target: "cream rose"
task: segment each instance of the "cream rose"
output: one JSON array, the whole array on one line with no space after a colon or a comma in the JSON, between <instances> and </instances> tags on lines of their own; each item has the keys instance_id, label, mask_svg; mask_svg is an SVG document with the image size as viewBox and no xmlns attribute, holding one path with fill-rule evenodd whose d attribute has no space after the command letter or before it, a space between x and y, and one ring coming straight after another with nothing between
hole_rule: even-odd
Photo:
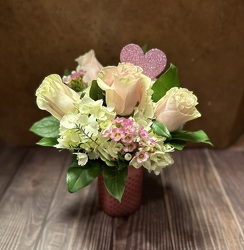
<instances>
[{"instance_id":1,"label":"cream rose","mask_svg":"<svg viewBox=\"0 0 244 250\"><path fill-rule=\"evenodd\" d=\"M56 74L52 74L45 78L42 83L39 87L36 92L37 100L37 104L40 109L48 111L50 113L59 120L63 117L63 115L75 109L74 103L80 99L80 96L74 91L63 83L61 78L60 76Z\"/></svg>"},{"instance_id":2,"label":"cream rose","mask_svg":"<svg viewBox=\"0 0 244 250\"><path fill-rule=\"evenodd\" d=\"M201 115L195 107L198 103L197 98L193 93L185 88L179 88L175 87L167 91L166 95L159 100L156 105L154 114L156 118L156 120L164 124L168 129L171 132L181 128L186 122L197 118L201 116Z\"/></svg>"},{"instance_id":3,"label":"cream rose","mask_svg":"<svg viewBox=\"0 0 244 250\"><path fill-rule=\"evenodd\" d=\"M82 70L86 72L83 78L84 81L88 83L88 85L91 85L92 81L97 79L98 74L100 71L102 67L102 66L98 61L95 56L95 52L92 50L90 50L90 51L83 55L79 57L75 60L78 64L77 68L76 69L77 71Z\"/></svg>"},{"instance_id":4,"label":"cream rose","mask_svg":"<svg viewBox=\"0 0 244 250\"><path fill-rule=\"evenodd\" d=\"M137 105L146 105L146 103L141 103L145 98L145 94L151 85L151 79L143 74L142 73L142 68L129 63L120 63L117 67L113 66L106 67L101 70L98 76L97 82L100 88L105 91L106 95L106 102L108 106L112 106L115 108L115 112L119 115L131 115Z\"/></svg>"}]
</instances>

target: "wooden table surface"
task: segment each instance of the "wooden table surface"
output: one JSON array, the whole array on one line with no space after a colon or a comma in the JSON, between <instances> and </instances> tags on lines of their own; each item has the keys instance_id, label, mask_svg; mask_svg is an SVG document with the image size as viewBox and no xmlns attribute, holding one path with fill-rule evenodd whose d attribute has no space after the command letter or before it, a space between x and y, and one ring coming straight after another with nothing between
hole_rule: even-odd
<instances>
[{"instance_id":1,"label":"wooden table surface","mask_svg":"<svg viewBox=\"0 0 244 250\"><path fill-rule=\"evenodd\" d=\"M54 148L31 147L13 147L1 145L0 150L0 249L9 250L15 249L20 250L37 249L50 250L67 250L71 249L94 250L104 249L127 250L162 249L166 250L197 249L203 250L218 249L244 249L244 151L236 148L222 150L206 149L187 149L181 152L174 152L174 165L164 169L161 175L157 176L145 172L143 190L143 200L141 208L131 216L124 218L111 218L98 208L97 191L97 185L96 181L84 189L74 194L68 193L65 181L67 169L71 158L69 152L59 152Z\"/></svg>"}]
</instances>

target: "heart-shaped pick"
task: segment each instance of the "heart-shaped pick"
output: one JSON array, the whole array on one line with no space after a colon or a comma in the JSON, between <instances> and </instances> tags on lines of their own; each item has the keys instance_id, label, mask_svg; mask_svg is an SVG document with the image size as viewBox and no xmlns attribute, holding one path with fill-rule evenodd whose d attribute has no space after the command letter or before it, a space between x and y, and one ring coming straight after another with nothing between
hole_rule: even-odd
<instances>
[{"instance_id":1,"label":"heart-shaped pick","mask_svg":"<svg viewBox=\"0 0 244 250\"><path fill-rule=\"evenodd\" d=\"M126 62L134 64L134 65L139 66L143 69L143 73L152 79L155 79L164 69L166 65L167 61L166 55L161 50L157 49L152 49L148 51L144 56L144 54L142 50L138 45L134 44L128 44L121 50L120 57L120 61L122 62Z\"/></svg>"}]
</instances>

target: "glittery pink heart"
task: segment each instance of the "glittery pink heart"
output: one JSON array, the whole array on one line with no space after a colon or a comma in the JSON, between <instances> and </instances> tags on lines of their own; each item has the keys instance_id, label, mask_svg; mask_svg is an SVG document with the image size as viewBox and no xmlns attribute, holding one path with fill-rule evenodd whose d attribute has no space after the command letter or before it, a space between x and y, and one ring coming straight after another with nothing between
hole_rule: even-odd
<instances>
[{"instance_id":1,"label":"glittery pink heart","mask_svg":"<svg viewBox=\"0 0 244 250\"><path fill-rule=\"evenodd\" d=\"M152 49L148 51L144 56L144 54L142 50L138 45L134 44L128 44L121 50L120 57L120 61L123 62L128 62L140 67L143 69L143 73L152 79L155 79L164 69L166 65L167 61L166 55L161 50L157 49Z\"/></svg>"}]
</instances>

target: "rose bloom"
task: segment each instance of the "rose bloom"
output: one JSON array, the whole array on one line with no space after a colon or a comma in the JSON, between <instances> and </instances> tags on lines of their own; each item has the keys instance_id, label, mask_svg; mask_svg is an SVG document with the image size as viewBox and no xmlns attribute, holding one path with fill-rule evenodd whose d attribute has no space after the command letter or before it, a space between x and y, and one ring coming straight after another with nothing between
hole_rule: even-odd
<instances>
[{"instance_id":1,"label":"rose bloom","mask_svg":"<svg viewBox=\"0 0 244 250\"><path fill-rule=\"evenodd\" d=\"M197 118L201 116L201 115L195 107L198 103L197 98L193 93L185 88L179 88L175 87L167 91L165 96L164 96L157 102L154 115L155 115L157 121L163 123L168 129L171 132L181 128L186 122Z\"/></svg>"},{"instance_id":2,"label":"rose bloom","mask_svg":"<svg viewBox=\"0 0 244 250\"><path fill-rule=\"evenodd\" d=\"M117 66L110 66L103 68L100 72L98 76L97 82L100 88L105 91L106 95L106 102L108 106L112 106L115 108L115 112L119 115L131 115L137 105L141 105L141 102L146 92L149 88L151 84L151 79L143 74L142 73L142 68L134 65L130 63L121 63Z\"/></svg>"},{"instance_id":3,"label":"rose bloom","mask_svg":"<svg viewBox=\"0 0 244 250\"><path fill-rule=\"evenodd\" d=\"M36 92L37 100L37 105L40 109L48 111L50 113L59 120L67 113L74 110L75 108L74 103L80 99L80 96L74 91L63 83L61 78L60 76L56 74L52 74L45 78L42 83L39 87Z\"/></svg>"},{"instance_id":4,"label":"rose bloom","mask_svg":"<svg viewBox=\"0 0 244 250\"><path fill-rule=\"evenodd\" d=\"M92 50L90 50L90 51L83 55L77 58L75 61L78 62L78 65L76 69L77 71L82 70L86 72L83 78L84 81L88 83L89 87L91 85L92 81L97 79L98 74L100 71L102 67L102 66L98 61L95 56L95 52Z\"/></svg>"}]
</instances>

